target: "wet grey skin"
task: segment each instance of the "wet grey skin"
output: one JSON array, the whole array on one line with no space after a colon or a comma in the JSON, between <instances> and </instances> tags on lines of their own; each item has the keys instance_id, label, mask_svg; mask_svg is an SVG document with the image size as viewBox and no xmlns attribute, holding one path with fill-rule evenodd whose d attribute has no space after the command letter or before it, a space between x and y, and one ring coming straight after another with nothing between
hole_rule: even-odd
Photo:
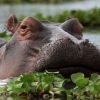
<instances>
[{"instance_id":1,"label":"wet grey skin","mask_svg":"<svg viewBox=\"0 0 100 100\"><path fill-rule=\"evenodd\" d=\"M56 71L60 71L64 74L66 69L66 75L73 72L82 71L87 73L90 72L88 73L94 72L92 71L99 72L100 70L100 50L96 48L93 44L90 43L85 40L81 39L81 40L78 39L74 36L63 30L60 25L55 25L47 23L42 23L36 19L31 17L26 17L21 23L16 30L10 41L0 48L0 79L4 79L14 77L24 73L29 73L43 71L47 70Z\"/></svg>"}]
</instances>

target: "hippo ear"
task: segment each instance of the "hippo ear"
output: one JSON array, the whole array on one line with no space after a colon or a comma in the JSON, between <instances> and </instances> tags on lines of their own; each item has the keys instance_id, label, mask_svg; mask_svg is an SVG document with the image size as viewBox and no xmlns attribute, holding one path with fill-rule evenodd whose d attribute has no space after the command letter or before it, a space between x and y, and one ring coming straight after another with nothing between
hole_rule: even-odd
<instances>
[{"instance_id":1,"label":"hippo ear","mask_svg":"<svg viewBox=\"0 0 100 100\"><path fill-rule=\"evenodd\" d=\"M39 33L42 31L43 27L42 23L38 20L32 17L28 17L24 19L20 24L16 32L14 33L17 34L19 40L33 39L37 39L39 37Z\"/></svg>"},{"instance_id":2,"label":"hippo ear","mask_svg":"<svg viewBox=\"0 0 100 100\"><path fill-rule=\"evenodd\" d=\"M28 17L26 18L21 22L20 27L22 29L24 30L22 31L29 29L30 29L31 32L41 31L43 28L43 27L42 23L38 20L32 17Z\"/></svg>"},{"instance_id":3,"label":"hippo ear","mask_svg":"<svg viewBox=\"0 0 100 100\"><path fill-rule=\"evenodd\" d=\"M80 23L78 19L74 18L72 18L68 20L61 24L60 27L65 31L75 36L79 36L82 37L82 33L83 27L81 23Z\"/></svg>"},{"instance_id":4,"label":"hippo ear","mask_svg":"<svg viewBox=\"0 0 100 100\"><path fill-rule=\"evenodd\" d=\"M17 17L13 14L14 15L11 15L8 19L6 23L6 26L8 30L9 31L13 33L15 33L16 27L18 23L18 21Z\"/></svg>"}]
</instances>

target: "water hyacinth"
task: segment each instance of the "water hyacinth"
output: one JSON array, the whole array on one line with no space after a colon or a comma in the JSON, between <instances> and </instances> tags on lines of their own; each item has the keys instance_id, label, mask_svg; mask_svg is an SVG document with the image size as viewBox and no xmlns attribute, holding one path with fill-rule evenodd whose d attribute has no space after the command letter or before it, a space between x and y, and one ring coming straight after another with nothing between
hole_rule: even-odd
<instances>
[{"instance_id":1,"label":"water hyacinth","mask_svg":"<svg viewBox=\"0 0 100 100\"><path fill-rule=\"evenodd\" d=\"M0 93L1 95L5 95L5 94L10 96L12 95L23 96L23 95L27 97L30 95L28 94L32 94L33 98L35 96L40 96L44 97L46 96L51 98L56 96L61 97L61 96L69 98L69 96L72 96L74 98L83 98L92 96L94 98L100 98L100 75L99 75L95 73L90 75L92 76L88 77L84 77L86 76L82 73L76 73L71 75L71 78L67 79L65 78L60 74L59 73L45 72L41 73L37 72L36 73L28 74L21 75L12 79L8 80L6 81L8 81L6 85L0 87ZM65 88L64 84L65 85L67 85L69 82L74 84L74 87L69 88Z\"/></svg>"}]
</instances>

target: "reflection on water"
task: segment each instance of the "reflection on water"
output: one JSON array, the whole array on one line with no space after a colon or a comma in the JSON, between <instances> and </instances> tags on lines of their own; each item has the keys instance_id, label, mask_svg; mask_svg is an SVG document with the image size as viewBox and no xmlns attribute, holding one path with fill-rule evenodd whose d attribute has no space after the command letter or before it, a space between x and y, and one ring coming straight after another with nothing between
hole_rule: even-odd
<instances>
[{"instance_id":1,"label":"reflection on water","mask_svg":"<svg viewBox=\"0 0 100 100\"><path fill-rule=\"evenodd\" d=\"M4 22L8 17L11 13L14 13L18 16L24 15L25 16L32 16L39 12L44 14L45 15L54 15L61 12L65 10L78 9L86 10L89 9L96 7L99 7L100 9L100 0L82 0L84 1L76 2L71 3L71 2L60 4L55 5L53 4L29 4L13 5L0 5L0 23L4 23Z\"/></svg>"}]
</instances>

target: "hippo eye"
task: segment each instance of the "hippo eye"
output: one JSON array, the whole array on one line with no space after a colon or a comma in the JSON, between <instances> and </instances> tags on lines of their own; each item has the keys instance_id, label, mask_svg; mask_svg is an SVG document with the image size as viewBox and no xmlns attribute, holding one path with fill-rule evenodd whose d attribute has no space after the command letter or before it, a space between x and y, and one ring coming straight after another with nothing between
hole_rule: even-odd
<instances>
[{"instance_id":1,"label":"hippo eye","mask_svg":"<svg viewBox=\"0 0 100 100\"><path fill-rule=\"evenodd\" d=\"M21 28L22 29L26 29L28 27L26 25L22 25Z\"/></svg>"}]
</instances>

